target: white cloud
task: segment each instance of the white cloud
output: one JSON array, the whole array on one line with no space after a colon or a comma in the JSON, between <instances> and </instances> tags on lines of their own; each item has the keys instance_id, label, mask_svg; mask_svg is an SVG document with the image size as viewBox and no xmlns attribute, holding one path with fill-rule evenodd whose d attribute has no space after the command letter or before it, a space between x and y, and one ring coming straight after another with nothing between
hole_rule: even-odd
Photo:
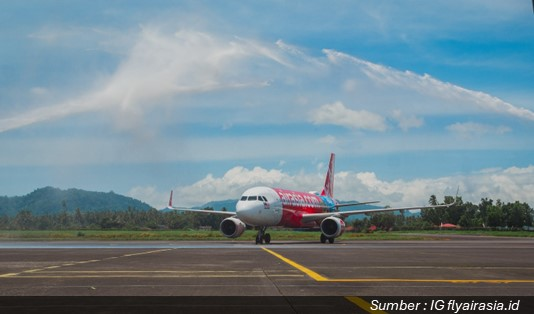
<instances>
[{"instance_id":1,"label":"white cloud","mask_svg":"<svg viewBox=\"0 0 534 314\"><path fill-rule=\"evenodd\" d=\"M427 102L420 103L415 108L429 110L430 108L436 112L444 112L452 109L458 112L466 112L465 105L472 110L476 109L488 113L495 113L504 114L529 121L534 121L534 112L528 109L515 106L501 99L480 91L476 91L436 79L427 74L421 75L408 71L400 71L393 68L377 64L348 55L337 51L325 49L324 51L329 61L336 65L341 66L349 63L357 66L371 80L377 84L386 87L394 86L400 88L405 91L410 90L415 91L418 95L412 95L411 102L416 103L420 102L419 96L429 96L433 99L439 99L446 102L449 106L438 108L435 106L429 106Z\"/></svg>"},{"instance_id":2,"label":"white cloud","mask_svg":"<svg viewBox=\"0 0 534 314\"><path fill-rule=\"evenodd\" d=\"M336 137L331 135L326 135L326 136L319 138L318 141L319 142L323 144L330 145L335 144L337 141Z\"/></svg>"},{"instance_id":3,"label":"white cloud","mask_svg":"<svg viewBox=\"0 0 534 314\"><path fill-rule=\"evenodd\" d=\"M280 41L274 43L188 29L170 32L149 26L143 28L128 41L122 59L106 78L98 80L75 98L65 96L53 86L37 83L25 89L36 102L30 106L16 105L0 117L0 133L47 121L55 122L39 126L26 138L5 136L2 140L7 153L0 156L3 165L96 164L134 162L233 160L261 158L279 159L316 155L319 148L351 154L384 153L428 149L484 149L498 147L504 149L526 149L531 138L518 132L497 144L487 138L467 146L453 140L455 134L504 134L511 130L506 127L482 127L479 123L449 126L449 132L407 132L401 135L392 127L395 122L401 130L432 127L425 125L426 116L437 119L441 116L482 113L511 115L530 122L531 111L513 106L487 94L468 90L424 75L401 71L331 50L317 56ZM375 132L347 132L343 130L330 130L331 134L315 132L299 132L306 123L321 125L337 125L351 130ZM69 34L54 34L50 31L39 38L51 44L68 41ZM290 135L265 130L282 130L291 124L298 131ZM120 32L106 32L105 38L120 37ZM205 132L214 126L220 126L224 132ZM239 134L241 128L253 124L260 128L246 128L246 134ZM235 143L251 142L254 150ZM79 123L72 123L73 115L80 115ZM67 100L50 104L53 98ZM56 131L69 130L58 137ZM73 95L73 90L64 93Z\"/></svg>"},{"instance_id":4,"label":"white cloud","mask_svg":"<svg viewBox=\"0 0 534 314\"><path fill-rule=\"evenodd\" d=\"M511 132L511 128L504 126L497 126L484 124L473 122L467 122L465 123L457 123L447 126L446 129L450 131L458 134L463 137L469 138L473 136L479 136L488 134L501 135L506 133Z\"/></svg>"},{"instance_id":5,"label":"white cloud","mask_svg":"<svg viewBox=\"0 0 534 314\"><path fill-rule=\"evenodd\" d=\"M158 191L155 186L139 186L131 188L128 192L127 195L131 197L142 201L158 209L163 209L168 205L168 201L170 196L170 191L166 192Z\"/></svg>"},{"instance_id":6,"label":"white cloud","mask_svg":"<svg viewBox=\"0 0 534 314\"><path fill-rule=\"evenodd\" d=\"M393 117L403 130L422 126L424 115L480 112L504 114L534 122L534 112L518 107L485 93L471 90L424 75L419 75L409 71L401 71L354 57L334 50L324 50L326 58L313 56L281 41L272 44L250 39L234 37L182 28L174 33L161 31L156 27L146 26L129 41L130 45L114 72L105 79L95 79L94 86L78 96L55 104L32 106L19 114L0 119L0 132L6 131L49 120L56 120L86 112L102 112L115 118L112 123L120 130L139 132L148 130L146 113L164 104L187 110L204 106L246 109L233 114L233 121L221 121L224 126L261 116L264 123L283 113L286 123L300 122L307 117L301 114L303 107L324 103L307 120L317 124L333 124L360 130L385 131L388 127L384 118L394 112ZM58 40L64 41L73 36L58 31L45 29L33 36L52 44ZM120 33L106 30L104 37L108 42L113 37L121 38ZM90 31L92 38L100 33L94 30L76 29L77 34ZM411 104L397 111L401 103ZM250 90L250 94L240 95L242 90ZM41 93L45 90L37 88L33 92ZM196 113L195 119L206 119ZM60 97L47 87L47 92ZM208 101L198 99L211 96Z\"/></svg>"},{"instance_id":7,"label":"white cloud","mask_svg":"<svg viewBox=\"0 0 534 314\"><path fill-rule=\"evenodd\" d=\"M459 193L463 200L478 203L481 198L489 197L494 199L500 199L506 202L523 201L534 205L534 197L531 192L534 187L534 165L523 168L512 167L505 169L492 169L468 174L433 178L421 178L409 180L399 180L387 181L379 179L375 173L371 172L336 174L336 182L338 197L345 200L352 193L359 193L359 201L362 197L381 200L383 205L423 205L428 199L430 195L435 194L440 200L445 195L454 195L458 186L460 187Z\"/></svg>"},{"instance_id":8,"label":"white cloud","mask_svg":"<svg viewBox=\"0 0 534 314\"><path fill-rule=\"evenodd\" d=\"M123 129L137 129L142 121L144 110L166 101L170 98L185 94L206 93L218 90L238 89L250 87L266 87L266 80L254 72L248 72L251 68L247 62L259 64L267 62L284 63L283 59L274 48L257 42L234 38L229 39L202 32L182 30L171 35L163 33L154 28L144 27L126 57L119 65L116 71L106 80L87 93L76 98L52 105L39 107L8 118L0 119L0 132L18 128L47 120L58 119L85 112L102 111L114 114L119 127Z\"/></svg>"},{"instance_id":9,"label":"white cloud","mask_svg":"<svg viewBox=\"0 0 534 314\"><path fill-rule=\"evenodd\" d=\"M258 167L251 169L238 166L228 170L221 178L216 178L211 174L189 186L182 186L175 189L176 199L187 206L200 205L210 201L238 198L244 190L250 187L261 185L271 186L283 183L288 183L291 177L279 170L274 169L268 170Z\"/></svg>"},{"instance_id":10,"label":"white cloud","mask_svg":"<svg viewBox=\"0 0 534 314\"><path fill-rule=\"evenodd\" d=\"M441 201L445 195L455 195L458 186L463 200L478 204L481 198L500 199L505 202L519 201L534 204L534 165L522 168L514 167L503 169L488 169L464 175L458 175L434 178L419 178L408 180L395 180L389 181L381 179L373 172L356 172L344 171L335 173L335 197L341 200L356 200L360 201L379 200L381 205L402 206L421 206L426 204L430 196L434 194ZM285 188L302 191L316 191L321 189L324 182L323 174L298 173L292 175L276 169L269 170L259 167L249 169L238 166L229 170L221 177L215 177L210 174L191 185L175 187L175 205L191 206L200 205L215 200L236 199L248 188L260 185ZM166 206L168 198L168 193L160 193L152 187L136 187L129 192L130 196L139 198L158 208Z\"/></svg>"},{"instance_id":11,"label":"white cloud","mask_svg":"<svg viewBox=\"0 0 534 314\"><path fill-rule=\"evenodd\" d=\"M421 127L424 123L424 119L418 118L413 114L406 115L400 110L397 109L392 112L392 118L396 120L398 123L399 128L406 132L407 131L411 128L417 128Z\"/></svg>"},{"instance_id":12,"label":"white cloud","mask_svg":"<svg viewBox=\"0 0 534 314\"><path fill-rule=\"evenodd\" d=\"M256 113L267 107L276 114L268 116L285 113L285 120L302 120L301 107L323 102L322 110L316 110L317 116L309 118L316 124L329 123L355 129L384 131L388 128L383 117L398 109L400 103L411 104L402 108L402 115L393 115L402 130L421 126L425 114L436 114L480 112L506 114L525 120L534 121L534 112L513 105L486 93L467 89L450 83L443 82L428 75L419 75L409 71L401 71L354 57L334 50L323 50L327 58L311 56L281 41L271 44L260 41L186 29L181 29L174 33L160 31L157 27L146 26L135 35L116 70L105 79L95 79L94 86L78 96L53 104L41 104L33 109L29 106L20 114L0 119L0 132L18 128L47 120L59 119L86 112L103 112L117 118L113 121L120 130L138 130L144 123L146 112L162 104L183 107L200 106L203 102L199 100L187 102L182 98L221 93L208 102L213 107L240 107ZM55 31L47 30L35 36L53 44L57 38L72 37ZM237 96L235 91L250 89L253 93L244 98L255 103L252 107ZM113 37L121 38L118 32L106 31L104 37L108 42ZM359 109L346 107L348 103L357 104ZM32 92L45 92L41 87ZM100 32L90 30L93 37ZM47 93L53 93L58 94L47 88ZM262 87L270 92L261 92Z\"/></svg>"},{"instance_id":13,"label":"white cloud","mask_svg":"<svg viewBox=\"0 0 534 314\"><path fill-rule=\"evenodd\" d=\"M384 118L377 114L364 110L353 110L346 107L343 103L338 101L334 103L324 105L310 113L310 120L315 124L326 124L339 125L347 128L377 131L385 131L387 128Z\"/></svg>"}]
</instances>

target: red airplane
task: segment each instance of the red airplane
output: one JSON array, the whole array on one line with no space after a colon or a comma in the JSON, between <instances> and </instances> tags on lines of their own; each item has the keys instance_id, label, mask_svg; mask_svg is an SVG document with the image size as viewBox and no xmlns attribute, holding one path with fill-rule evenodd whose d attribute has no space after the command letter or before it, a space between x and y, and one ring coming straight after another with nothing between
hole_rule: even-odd
<instances>
[{"instance_id":1,"label":"red airplane","mask_svg":"<svg viewBox=\"0 0 534 314\"><path fill-rule=\"evenodd\" d=\"M455 203L444 205L370 209L343 211L339 211L339 207L355 206L373 203L378 203L378 201L339 204L334 198L334 174L335 154L331 153L328 170L323 188L321 193L295 191L278 188L273 188L261 186L248 189L244 192L237 203L235 212L190 209L192 208L172 207L172 190L168 208L178 210L229 216L220 223L220 230L223 235L229 238L235 238L241 236L246 229L246 225L258 227L259 231L256 237L256 244L271 243L271 235L265 232L267 227L276 226L291 228L320 228L321 232L320 239L322 243L334 243L334 239L342 235L345 229L345 218L352 215L416 209L449 207Z\"/></svg>"}]
</instances>

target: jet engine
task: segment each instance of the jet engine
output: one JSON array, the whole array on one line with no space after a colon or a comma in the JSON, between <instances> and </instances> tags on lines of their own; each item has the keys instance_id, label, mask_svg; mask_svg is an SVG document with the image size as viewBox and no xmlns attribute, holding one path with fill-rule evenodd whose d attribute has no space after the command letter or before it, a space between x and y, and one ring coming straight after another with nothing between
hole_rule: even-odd
<instances>
[{"instance_id":1,"label":"jet engine","mask_svg":"<svg viewBox=\"0 0 534 314\"><path fill-rule=\"evenodd\" d=\"M339 218L335 217L327 217L321 222L320 226L321 232L327 237L325 238L330 238L332 239L338 237L342 235L345 229L345 224L343 220Z\"/></svg>"},{"instance_id":2,"label":"jet engine","mask_svg":"<svg viewBox=\"0 0 534 314\"><path fill-rule=\"evenodd\" d=\"M229 238L236 238L242 235L243 233L246 229L246 224L244 223L240 220L236 218L232 217L223 220L220 225L220 230L224 236L228 237Z\"/></svg>"}]
</instances>

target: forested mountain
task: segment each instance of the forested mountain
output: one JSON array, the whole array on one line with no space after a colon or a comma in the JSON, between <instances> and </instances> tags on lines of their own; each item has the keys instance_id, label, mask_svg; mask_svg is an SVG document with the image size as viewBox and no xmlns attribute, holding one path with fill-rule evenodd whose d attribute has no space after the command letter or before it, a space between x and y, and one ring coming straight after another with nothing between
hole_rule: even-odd
<instances>
[{"instance_id":1,"label":"forested mountain","mask_svg":"<svg viewBox=\"0 0 534 314\"><path fill-rule=\"evenodd\" d=\"M111 192L93 192L77 189L62 190L57 188L49 187L44 187L36 190L24 196L6 197L8 196L0 197L0 215L15 216L20 210L29 210L33 215L54 214L63 211L72 212L78 209L85 211L124 210L130 208L134 208L140 210L148 210L152 207L138 200Z\"/></svg>"}]
</instances>

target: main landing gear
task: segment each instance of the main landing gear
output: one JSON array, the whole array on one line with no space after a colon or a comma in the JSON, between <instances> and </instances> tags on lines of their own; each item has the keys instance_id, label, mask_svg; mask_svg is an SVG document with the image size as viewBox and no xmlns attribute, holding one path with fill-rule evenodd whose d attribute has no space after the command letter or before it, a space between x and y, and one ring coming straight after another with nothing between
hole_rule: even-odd
<instances>
[{"instance_id":1,"label":"main landing gear","mask_svg":"<svg viewBox=\"0 0 534 314\"><path fill-rule=\"evenodd\" d=\"M271 237L269 233L265 233L266 229L266 227L262 226L261 228L260 226L256 237L256 244L263 244L265 241L265 244L270 244L271 240Z\"/></svg>"},{"instance_id":2,"label":"main landing gear","mask_svg":"<svg viewBox=\"0 0 534 314\"><path fill-rule=\"evenodd\" d=\"M336 238L332 237L329 237L325 236L322 232L320 238L321 243L326 243L327 240L330 244L333 244L334 243L334 239Z\"/></svg>"}]
</instances>

